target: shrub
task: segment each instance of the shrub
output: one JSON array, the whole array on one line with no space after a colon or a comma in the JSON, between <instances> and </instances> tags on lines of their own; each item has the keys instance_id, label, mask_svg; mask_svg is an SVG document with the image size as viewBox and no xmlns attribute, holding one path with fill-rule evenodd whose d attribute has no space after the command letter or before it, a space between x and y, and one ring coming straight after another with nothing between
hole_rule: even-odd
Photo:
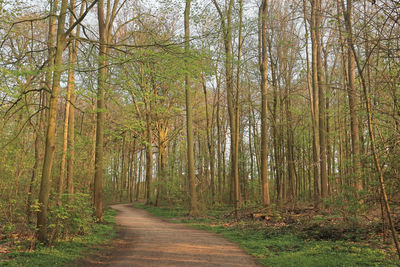
<instances>
[{"instance_id":1,"label":"shrub","mask_svg":"<svg viewBox=\"0 0 400 267\"><path fill-rule=\"evenodd\" d=\"M57 206L49 212L49 222L48 227L51 234L50 238L52 242L57 238L65 238L69 236L82 235L90 232L92 225L94 221L93 214L93 209L91 206L91 199L89 194L78 193L73 195L64 194L62 198L62 205Z\"/></svg>"}]
</instances>

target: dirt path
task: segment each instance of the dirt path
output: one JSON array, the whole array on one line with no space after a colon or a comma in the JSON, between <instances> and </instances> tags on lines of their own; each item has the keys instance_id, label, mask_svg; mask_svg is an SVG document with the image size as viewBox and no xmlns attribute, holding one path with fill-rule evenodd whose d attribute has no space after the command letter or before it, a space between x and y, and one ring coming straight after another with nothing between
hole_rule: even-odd
<instances>
[{"instance_id":1,"label":"dirt path","mask_svg":"<svg viewBox=\"0 0 400 267\"><path fill-rule=\"evenodd\" d=\"M255 263L252 257L246 254L236 245L215 234L204 231L191 228L182 224L169 223L154 217L147 212L142 210L133 208L131 204L118 204L111 207L118 211L116 218L117 223L122 226L121 239L114 247L108 255L99 255L99 257L91 257L78 265L83 266L138 266L142 267L153 266L260 266Z\"/></svg>"}]
</instances>

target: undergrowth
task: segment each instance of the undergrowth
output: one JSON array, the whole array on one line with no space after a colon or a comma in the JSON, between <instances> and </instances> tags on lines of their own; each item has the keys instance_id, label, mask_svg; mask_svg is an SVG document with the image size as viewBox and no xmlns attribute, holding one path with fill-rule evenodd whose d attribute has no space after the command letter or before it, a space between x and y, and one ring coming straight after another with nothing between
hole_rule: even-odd
<instances>
[{"instance_id":1,"label":"undergrowth","mask_svg":"<svg viewBox=\"0 0 400 267\"><path fill-rule=\"evenodd\" d=\"M51 267L61 266L74 261L82 257L91 250L94 246L103 244L111 239L115 236L115 223L114 219L116 212L111 209L106 209L104 212L104 223L93 223L89 232L89 229L85 234L72 237L70 240L55 241L51 247L38 245L34 251L21 251L21 249L16 248L12 251L6 254L0 255L0 266L53 266ZM89 225L84 226L89 228Z\"/></svg>"}]
</instances>

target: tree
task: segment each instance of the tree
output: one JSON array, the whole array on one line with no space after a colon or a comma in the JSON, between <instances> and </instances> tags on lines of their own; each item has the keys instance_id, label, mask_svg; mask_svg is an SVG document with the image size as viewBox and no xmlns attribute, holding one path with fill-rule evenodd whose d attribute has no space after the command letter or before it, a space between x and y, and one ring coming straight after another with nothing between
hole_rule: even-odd
<instances>
[{"instance_id":1,"label":"tree","mask_svg":"<svg viewBox=\"0 0 400 267\"><path fill-rule=\"evenodd\" d=\"M321 186L321 195L324 200L328 195L328 187L327 164L327 157L326 124L326 114L325 110L326 106L325 91L325 84L323 74L322 54L321 41L321 25L322 13L321 0L312 1L314 13L314 32L313 53L314 55L314 48L316 51L316 58L312 58L316 61L316 65L313 71L314 71L317 78L319 115L319 130L320 152L320 164Z\"/></svg>"},{"instance_id":2,"label":"tree","mask_svg":"<svg viewBox=\"0 0 400 267\"><path fill-rule=\"evenodd\" d=\"M268 107L267 96L268 94L267 85L267 22L268 0L262 0L260 8L261 9L260 13L262 17L261 36L261 55L260 62L261 84L261 94L262 98L261 107L261 170L262 192L262 202L264 206L269 206L270 204L269 188L268 173L268 142L267 144L268 136Z\"/></svg>"},{"instance_id":3,"label":"tree","mask_svg":"<svg viewBox=\"0 0 400 267\"><path fill-rule=\"evenodd\" d=\"M60 11L58 18L57 41L54 63L55 68L54 70L50 101L49 105L47 129L46 134L46 143L41 182L39 197L40 211L38 215L37 224L39 229L37 239L42 242L47 242L47 212L51 181L51 174L55 148L55 134L57 111L58 97L60 86L60 82L62 70L62 54L65 48L66 42L65 27L65 23L68 4L68 0L62 0ZM50 62L53 58L49 58Z\"/></svg>"},{"instance_id":4,"label":"tree","mask_svg":"<svg viewBox=\"0 0 400 267\"><path fill-rule=\"evenodd\" d=\"M107 62L108 64L107 56L108 46L111 42L112 34L112 29L118 10L118 6L119 0L115 0L112 5L112 8L109 0L107 3L107 8L105 12L104 7L104 0L98 0L98 6L99 43L98 75L97 84L98 88L97 93L97 113L96 136L95 170L94 185L94 202L96 211L95 212L96 217L101 221L103 220L102 211L103 199L102 199L104 163L104 132L105 110L105 91L107 75Z\"/></svg>"},{"instance_id":5,"label":"tree","mask_svg":"<svg viewBox=\"0 0 400 267\"><path fill-rule=\"evenodd\" d=\"M380 192L382 196L391 231L395 247L399 258L400 258L400 244L398 239L398 235L395 227L387 194L384 179L384 173L381 166L376 145L376 141L374 129L374 124L372 114L372 110L371 99L367 89L366 81L364 75L362 66L358 57L356 57L356 52L355 47L353 41L353 34L352 29L350 26L348 29L349 41L349 45L351 49L357 68L361 81L364 97L367 114L368 131L371 144L371 148L373 156L374 164L378 175L378 179L380 186ZM350 17L350 13L347 13L347 23L349 24ZM351 11L351 7L348 11Z\"/></svg>"},{"instance_id":6,"label":"tree","mask_svg":"<svg viewBox=\"0 0 400 267\"><path fill-rule=\"evenodd\" d=\"M306 37L306 53L307 75L307 85L309 93L310 103L310 109L312 121L312 125L313 135L312 133L313 143L312 147L313 153L313 165L314 187L314 201L316 205L318 204L320 191L319 172L318 164L319 160L319 142L318 127L319 129L318 120L319 115L318 94L317 86L318 80L315 71L317 67L314 63L316 63L316 50L314 45L315 39L315 5L312 5L311 20L310 18L309 25L311 34L312 48L312 66L310 72L309 59L308 44L308 40ZM303 1L303 6L305 25L305 29L307 37L308 37L307 21L306 17L306 3L307 2Z\"/></svg>"},{"instance_id":7,"label":"tree","mask_svg":"<svg viewBox=\"0 0 400 267\"><path fill-rule=\"evenodd\" d=\"M352 146L352 151L353 165L355 181L355 187L357 191L362 190L363 186L361 176L361 165L360 134L358 118L357 111L358 104L357 91L355 87L355 61L353 52L351 48L351 35L353 8L352 0L347 0L347 4L346 9L343 0L341 2L343 11L345 15L346 35L347 43L348 47L347 49L348 71L347 69L348 79L347 77L348 84L347 89L349 105L350 119Z\"/></svg>"},{"instance_id":8,"label":"tree","mask_svg":"<svg viewBox=\"0 0 400 267\"><path fill-rule=\"evenodd\" d=\"M234 90L233 76L232 47L232 12L234 1L230 0L224 9L224 13L216 0L212 0L217 10L220 17L221 28L223 35L223 40L225 52L225 69L226 91L228 106L230 133L230 146L231 168L231 191L233 195L233 200L236 212L236 214L240 206L240 196L239 173L239 145L237 141L239 134L239 125L237 125L238 108L236 107L234 97L235 93ZM239 94L235 95L239 98Z\"/></svg>"},{"instance_id":9,"label":"tree","mask_svg":"<svg viewBox=\"0 0 400 267\"><path fill-rule=\"evenodd\" d=\"M39 197L40 211L38 214L37 225L39 229L37 237L40 242L47 242L47 212L51 181L51 177L55 148L55 135L57 114L58 98L60 87L61 76L63 69L62 65L63 61L62 56L67 43L67 37L71 32L84 18L97 1L94 1L78 19L65 31L65 24L68 6L68 0L62 0L60 10L58 17L58 22L56 39L57 39L55 55L54 54L54 67L53 78L49 103L48 120L47 125L46 138L45 151L40 189ZM57 2L53 2L52 8L54 8ZM53 60L52 58L49 58L49 62ZM50 26L50 32L52 27Z\"/></svg>"},{"instance_id":10,"label":"tree","mask_svg":"<svg viewBox=\"0 0 400 267\"><path fill-rule=\"evenodd\" d=\"M190 76L188 72L186 72L185 77L185 87L186 109L186 118L187 140L187 172L189 184L190 200L190 210L189 214L192 216L198 216L197 198L195 178L194 167L194 142L193 137L192 114L191 87L190 82ZM186 0L185 10L184 15L185 37L185 52L186 56L189 56L190 48L190 30L189 26L190 10L191 0Z\"/></svg>"},{"instance_id":11,"label":"tree","mask_svg":"<svg viewBox=\"0 0 400 267\"><path fill-rule=\"evenodd\" d=\"M320 167L320 182L314 182L319 184L321 188L320 191L323 198L327 192L326 176L323 176L327 173L321 173L325 170L322 159L322 152L325 148L321 148L321 133L323 136L324 132L323 125L321 125L321 121L324 124L321 113L321 102L322 98L320 95L321 91L323 85L320 84L321 79L321 75L318 63L321 61L320 56L320 20L321 18L319 14L320 6L319 0L311 0L311 21L310 25L311 29L312 55L312 77L313 99L313 114L314 112L313 124L315 129L313 138L315 139L314 146L315 151L314 156L318 156L314 160L314 164ZM314 181L315 180L319 179L314 176ZM322 181L324 181L324 185L323 186ZM317 173L314 171L314 175ZM313 189L317 192L318 190Z\"/></svg>"}]
</instances>

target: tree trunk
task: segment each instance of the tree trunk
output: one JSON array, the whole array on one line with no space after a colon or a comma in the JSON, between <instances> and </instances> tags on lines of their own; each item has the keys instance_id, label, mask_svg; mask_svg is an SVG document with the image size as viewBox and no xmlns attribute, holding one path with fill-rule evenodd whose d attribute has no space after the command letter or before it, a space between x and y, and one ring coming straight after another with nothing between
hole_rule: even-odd
<instances>
[{"instance_id":1,"label":"tree trunk","mask_svg":"<svg viewBox=\"0 0 400 267\"><path fill-rule=\"evenodd\" d=\"M190 197L190 210L189 214L192 216L198 216L198 209L196 188L194 168L194 142L193 138L192 113L192 100L191 91L190 76L188 72L186 72L185 77L185 89L186 103L187 141L187 172L189 185ZM185 52L187 57L189 56L190 48L190 31L189 26L190 10L191 0L186 0L184 16L185 40ZM188 64L186 59L185 64Z\"/></svg>"},{"instance_id":2,"label":"tree trunk","mask_svg":"<svg viewBox=\"0 0 400 267\"><path fill-rule=\"evenodd\" d=\"M261 170L262 192L262 203L265 207L270 205L269 185L268 176L268 113L267 94L268 96L267 83L267 10L267 0L262 0L260 8L262 9L261 16L262 14L261 39L261 59L260 63L261 81L261 94L262 98L261 107Z\"/></svg>"},{"instance_id":3,"label":"tree trunk","mask_svg":"<svg viewBox=\"0 0 400 267\"><path fill-rule=\"evenodd\" d=\"M63 148L60 171L59 182L59 190L58 201L61 202L61 197L65 190L64 185L67 184L68 199L73 193L73 178L74 172L73 163L75 154L74 153L74 129L75 125L74 114L74 105L75 97L74 93L75 83L75 73L74 69L77 59L78 40L73 40L74 34L72 30L70 34L71 40L68 47L69 51L69 61L67 89L67 92L65 108L64 131L63 138ZM75 0L70 0L70 11L75 13ZM74 25L75 17L70 15L69 25ZM78 25L76 31L76 37L80 37L80 25ZM82 16L84 11L84 5L81 5L80 16ZM67 172L65 175L65 168L67 164Z\"/></svg>"},{"instance_id":4,"label":"tree trunk","mask_svg":"<svg viewBox=\"0 0 400 267\"><path fill-rule=\"evenodd\" d=\"M50 0L50 8L49 27L49 31L47 40L48 54L48 66L47 64L48 69L45 76L45 85L48 92L52 92L52 80L54 64L56 49L56 43L57 25L56 21L59 0ZM45 98L44 100L45 106L48 106L49 104L48 94L45 94ZM48 119L48 111L46 108L45 113L47 121Z\"/></svg>"},{"instance_id":5,"label":"tree trunk","mask_svg":"<svg viewBox=\"0 0 400 267\"><path fill-rule=\"evenodd\" d=\"M139 162L138 166L139 168L137 178L136 193L135 200L137 201L139 200L140 190L142 175L142 158L143 160L142 150L140 150L139 157Z\"/></svg>"},{"instance_id":6,"label":"tree trunk","mask_svg":"<svg viewBox=\"0 0 400 267\"><path fill-rule=\"evenodd\" d=\"M106 60L107 48L107 37L104 9L104 0L98 0L98 19L100 40L98 67L98 73L97 108L96 131L96 139L95 162L94 192L95 217L100 221L103 221L102 209L103 205L102 201L103 179L103 170L104 138L105 101L104 99L105 83L107 72L106 68L107 64Z\"/></svg>"},{"instance_id":7,"label":"tree trunk","mask_svg":"<svg viewBox=\"0 0 400 267\"><path fill-rule=\"evenodd\" d=\"M381 193L384 203L386 212L391 230L392 236L396 249L399 259L400 257L400 246L397 233L393 219L386 191L384 180L384 175L379 159L378 152L376 146L376 142L374 130L374 123L372 117L371 101L369 92L367 90L367 86L366 81L364 77L363 70L360 63L358 58L356 57L356 53L354 45L352 38L352 30L350 27L349 31L350 38L350 47L352 50L354 58L358 71L361 80L367 113L368 130L371 143L371 148L374 160L375 167L377 171L378 175L378 179L380 184Z\"/></svg>"},{"instance_id":8,"label":"tree trunk","mask_svg":"<svg viewBox=\"0 0 400 267\"><path fill-rule=\"evenodd\" d=\"M323 75L322 71L323 69L321 51L321 19L322 15L321 6L321 0L314 1L316 6L315 25L315 41L314 45L316 46L317 58L316 57L317 65L316 72L317 76L318 84L319 118L319 129L320 151L320 163L321 185L321 196L324 200L328 195L328 187L327 164L327 156L326 117L325 106L326 108L325 99L325 87Z\"/></svg>"},{"instance_id":9,"label":"tree trunk","mask_svg":"<svg viewBox=\"0 0 400 267\"><path fill-rule=\"evenodd\" d=\"M236 215L240 206L239 175L238 167L239 165L238 145L236 141L238 140L238 128L236 114L238 114L234 101L233 78L232 48L232 18L233 0L229 0L226 9L225 16L216 0L212 0L220 16L222 31L224 35L225 61L225 68L226 88L228 107L229 121L231 142L230 146L231 154L230 152L231 162L231 187Z\"/></svg>"},{"instance_id":10,"label":"tree trunk","mask_svg":"<svg viewBox=\"0 0 400 267\"><path fill-rule=\"evenodd\" d=\"M27 207L26 205L27 211L27 222L30 223L32 222L32 213L31 208L33 196L32 195L33 193L34 183L37 178L37 174L40 162L40 145L41 141L40 132L43 128L44 113L43 104L44 106L45 97L43 92L41 92L40 94L40 98L39 111L40 109L38 124L37 123L38 128L35 132L34 151L34 164L32 168L32 173L29 185L29 189L27 199Z\"/></svg>"},{"instance_id":11,"label":"tree trunk","mask_svg":"<svg viewBox=\"0 0 400 267\"><path fill-rule=\"evenodd\" d=\"M148 204L152 204L152 186L153 166L153 148L152 141L153 137L152 133L151 118L150 110L151 110L149 101L145 101L146 109L146 143L147 141L146 148L146 203Z\"/></svg>"},{"instance_id":12,"label":"tree trunk","mask_svg":"<svg viewBox=\"0 0 400 267\"><path fill-rule=\"evenodd\" d=\"M352 43L350 34L352 26L352 19L353 7L352 0L347 0L347 8L345 9L343 0L342 1L342 8L345 15L346 34L348 46L347 52L348 60L348 73L347 71L348 79L347 89L349 104L350 118L352 149L353 169L354 171L355 187L358 191L363 189L363 186L361 178L360 141L360 134L358 118L357 114L358 100L355 85L355 61L353 52L351 48L351 43Z\"/></svg>"},{"instance_id":13,"label":"tree trunk","mask_svg":"<svg viewBox=\"0 0 400 267\"><path fill-rule=\"evenodd\" d=\"M121 166L120 191L120 202L124 201L123 200L123 193L126 183L126 136L127 135L123 134L123 139L121 151Z\"/></svg>"},{"instance_id":14,"label":"tree trunk","mask_svg":"<svg viewBox=\"0 0 400 267\"><path fill-rule=\"evenodd\" d=\"M317 25L317 0L313 0L311 7L311 20L310 25L311 31L312 53L312 104L312 112L313 134L313 138L314 176L314 197L315 205L318 205L320 189L320 183L319 181L320 177L319 173L320 159L320 136L317 130L320 128L319 121L319 115L320 111L319 108L318 71L318 67L317 60L318 56L317 47L317 36L318 32Z\"/></svg>"},{"instance_id":15,"label":"tree trunk","mask_svg":"<svg viewBox=\"0 0 400 267\"><path fill-rule=\"evenodd\" d=\"M39 197L40 209L37 220L38 234L38 240L47 243L47 220L48 204L51 182L52 167L55 149L56 125L57 109L58 99L62 69L62 56L66 43L66 38L64 31L68 2L67 0L63 0L61 4L60 14L58 18L57 41L54 65L55 66L53 76L53 80L48 115L48 123L47 127L45 151Z\"/></svg>"},{"instance_id":16,"label":"tree trunk","mask_svg":"<svg viewBox=\"0 0 400 267\"><path fill-rule=\"evenodd\" d=\"M217 90L217 108L216 112L217 134L217 159L218 171L217 169L218 175L218 187L219 201L221 205L223 202L223 186L224 188L223 181L223 168L222 164L224 155L222 153L221 148L222 144L221 137L221 132L220 111L220 81L217 70L216 72Z\"/></svg>"},{"instance_id":17,"label":"tree trunk","mask_svg":"<svg viewBox=\"0 0 400 267\"><path fill-rule=\"evenodd\" d=\"M103 221L102 210L103 201L102 198L103 183L104 139L105 104L105 90L107 74L107 46L111 41L111 30L118 10L117 8L119 0L115 0L111 9L111 0L107 1L107 12L105 16L104 4L104 0L97 0L98 10L99 43L98 75L97 105L96 139L95 162L94 193L95 216L99 221Z\"/></svg>"},{"instance_id":18,"label":"tree trunk","mask_svg":"<svg viewBox=\"0 0 400 267\"><path fill-rule=\"evenodd\" d=\"M205 102L206 118L206 129L207 145L209 154L208 163L209 161L210 173L210 177L211 197L211 201L213 206L215 202L215 172L214 167L215 169L214 160L215 162L214 155L214 146L212 130L212 122L213 118L211 116L211 124L210 122L207 93L206 83L205 81L204 74L202 74L202 79L204 98Z\"/></svg>"}]
</instances>

